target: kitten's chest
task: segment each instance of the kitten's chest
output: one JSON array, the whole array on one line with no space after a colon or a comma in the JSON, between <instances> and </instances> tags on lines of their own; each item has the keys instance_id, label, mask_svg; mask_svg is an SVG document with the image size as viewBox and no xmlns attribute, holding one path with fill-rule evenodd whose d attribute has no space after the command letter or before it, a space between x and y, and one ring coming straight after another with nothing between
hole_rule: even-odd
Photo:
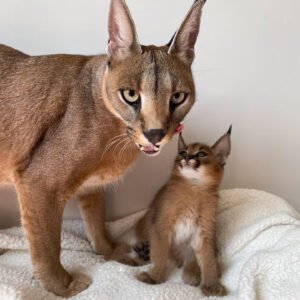
<instances>
[{"instance_id":1,"label":"kitten's chest","mask_svg":"<svg viewBox=\"0 0 300 300\"><path fill-rule=\"evenodd\" d=\"M196 212L192 211L185 215L177 221L174 227L173 238L174 243L179 246L190 246L193 248L197 248L201 245L202 241L202 232L201 227L198 220L198 216Z\"/></svg>"}]
</instances>

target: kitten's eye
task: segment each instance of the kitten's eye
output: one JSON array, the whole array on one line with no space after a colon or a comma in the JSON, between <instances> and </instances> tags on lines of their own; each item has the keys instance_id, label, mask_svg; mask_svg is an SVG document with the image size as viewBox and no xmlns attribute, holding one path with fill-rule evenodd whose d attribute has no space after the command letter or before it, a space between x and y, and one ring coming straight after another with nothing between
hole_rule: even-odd
<instances>
[{"instance_id":1,"label":"kitten's eye","mask_svg":"<svg viewBox=\"0 0 300 300\"><path fill-rule=\"evenodd\" d=\"M177 92L173 94L170 100L171 104L175 105L179 105L183 103L186 99L188 94L184 92Z\"/></svg>"},{"instance_id":2,"label":"kitten's eye","mask_svg":"<svg viewBox=\"0 0 300 300\"><path fill-rule=\"evenodd\" d=\"M203 151L199 151L196 155L198 157L206 157L207 155L208 154Z\"/></svg>"},{"instance_id":3,"label":"kitten's eye","mask_svg":"<svg viewBox=\"0 0 300 300\"><path fill-rule=\"evenodd\" d=\"M136 104L140 101L140 97L139 93L138 93L134 90L120 90L120 93L124 101L125 101L129 104Z\"/></svg>"},{"instance_id":4,"label":"kitten's eye","mask_svg":"<svg viewBox=\"0 0 300 300\"><path fill-rule=\"evenodd\" d=\"M181 157L186 158L188 154L187 153L186 151L181 151L179 154Z\"/></svg>"}]
</instances>

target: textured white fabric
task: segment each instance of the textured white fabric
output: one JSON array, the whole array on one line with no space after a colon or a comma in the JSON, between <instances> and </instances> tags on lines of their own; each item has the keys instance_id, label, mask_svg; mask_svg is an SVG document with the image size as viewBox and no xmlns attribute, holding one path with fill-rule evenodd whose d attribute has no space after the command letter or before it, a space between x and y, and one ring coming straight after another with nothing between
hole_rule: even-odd
<instances>
[{"instance_id":1,"label":"textured white fabric","mask_svg":"<svg viewBox=\"0 0 300 300\"><path fill-rule=\"evenodd\" d=\"M300 299L300 221L299 214L282 199L278 197L262 191L239 189L222 191L219 212L219 230L218 239L220 251L219 253L223 271L222 281L231 293L222 299L268 299L273 300L282 299L293 300ZM165 284L152 286L140 282L135 278L136 274L142 270L146 270L150 266L136 267L130 267L114 262L105 262L102 257L93 253L86 238L83 221L65 221L62 237L62 263L69 271L74 272L78 271L88 275L93 279L93 283L88 289L74 297L74 299L102 299L146 300L186 299L190 300L204 298L199 288L194 287L183 284L181 280L181 270L177 270ZM57 299L60 298L42 289L32 276L32 269L26 241L21 228L12 228L0 231L0 248L8 249L0 257L0 300L25 299L29 300L42 299ZM141 212L107 225L114 236L122 235L144 212Z\"/></svg>"}]
</instances>

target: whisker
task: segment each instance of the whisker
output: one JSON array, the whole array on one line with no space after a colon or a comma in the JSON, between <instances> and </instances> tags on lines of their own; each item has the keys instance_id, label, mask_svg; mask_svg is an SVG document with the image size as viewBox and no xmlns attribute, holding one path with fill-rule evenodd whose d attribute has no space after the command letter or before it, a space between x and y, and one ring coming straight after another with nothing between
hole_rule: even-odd
<instances>
[{"instance_id":1,"label":"whisker","mask_svg":"<svg viewBox=\"0 0 300 300\"><path fill-rule=\"evenodd\" d=\"M120 145L129 138L127 137L125 137L125 138L117 143L114 147L113 154L114 159L115 158L115 154L114 156L116 150L118 147Z\"/></svg>"},{"instance_id":2,"label":"whisker","mask_svg":"<svg viewBox=\"0 0 300 300\"><path fill-rule=\"evenodd\" d=\"M125 133L115 136L111 139L110 139L108 143L120 137L125 136L128 134Z\"/></svg>"},{"instance_id":3,"label":"whisker","mask_svg":"<svg viewBox=\"0 0 300 300\"><path fill-rule=\"evenodd\" d=\"M122 154L126 149L129 144L130 144L131 140L129 138L125 144L124 144L119 153L119 159L122 155Z\"/></svg>"},{"instance_id":4,"label":"whisker","mask_svg":"<svg viewBox=\"0 0 300 300\"><path fill-rule=\"evenodd\" d=\"M128 134L125 133L115 136L111 139L110 139L108 143L109 143L114 140L122 136L124 136Z\"/></svg>"},{"instance_id":5,"label":"whisker","mask_svg":"<svg viewBox=\"0 0 300 300\"><path fill-rule=\"evenodd\" d=\"M106 145L106 146L102 154L101 159L102 159L105 154L109 149L110 147L121 139L121 137L119 137L119 138L113 141L112 141Z\"/></svg>"},{"instance_id":6,"label":"whisker","mask_svg":"<svg viewBox=\"0 0 300 300\"><path fill-rule=\"evenodd\" d=\"M109 149L110 148L116 143L122 139L122 137L128 135L126 134L122 134L114 137L109 141L104 149L103 153L102 154L101 159L102 159L104 155Z\"/></svg>"},{"instance_id":7,"label":"whisker","mask_svg":"<svg viewBox=\"0 0 300 300\"><path fill-rule=\"evenodd\" d=\"M127 137L121 141L116 145L114 149L113 154L114 161L118 161L120 164L119 154L117 158L115 155L115 152L119 146L123 145L121 144L125 142L125 145L128 139L128 137ZM120 151L119 152L120 154Z\"/></svg>"}]
</instances>

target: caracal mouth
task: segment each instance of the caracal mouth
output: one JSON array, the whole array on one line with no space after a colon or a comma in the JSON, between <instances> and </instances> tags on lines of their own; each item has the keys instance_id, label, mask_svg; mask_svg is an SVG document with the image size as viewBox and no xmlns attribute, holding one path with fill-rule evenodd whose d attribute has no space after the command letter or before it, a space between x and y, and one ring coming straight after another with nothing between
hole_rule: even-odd
<instances>
[{"instance_id":1,"label":"caracal mouth","mask_svg":"<svg viewBox=\"0 0 300 300\"><path fill-rule=\"evenodd\" d=\"M151 156L155 156L159 154L161 149L160 147L152 145L153 144L149 144L144 146L140 144L136 145L138 146L140 150L144 152L146 155Z\"/></svg>"},{"instance_id":2,"label":"caracal mouth","mask_svg":"<svg viewBox=\"0 0 300 300\"><path fill-rule=\"evenodd\" d=\"M155 156L159 154L163 146L163 144L161 145L154 145L150 143L146 145L138 144L140 143L135 143L138 148L147 155L150 156ZM181 122L176 128L174 132L175 135L180 133L183 131L184 127L184 126Z\"/></svg>"}]
</instances>

